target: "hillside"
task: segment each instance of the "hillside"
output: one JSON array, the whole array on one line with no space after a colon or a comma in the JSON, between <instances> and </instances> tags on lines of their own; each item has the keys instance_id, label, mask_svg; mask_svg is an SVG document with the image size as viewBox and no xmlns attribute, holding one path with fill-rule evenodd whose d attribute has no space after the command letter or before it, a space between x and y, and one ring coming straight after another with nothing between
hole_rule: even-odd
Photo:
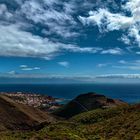
<instances>
[{"instance_id":1,"label":"hillside","mask_svg":"<svg viewBox=\"0 0 140 140\"><path fill-rule=\"evenodd\" d=\"M61 122L54 124L49 125L49 126L42 129L36 137L40 137L43 140L45 136L46 137L51 140L66 140L64 139L71 140L139 140L140 138L140 108L139 104L134 106L120 107L109 109L104 110L102 109L86 112L76 116L67 121Z\"/></svg>"},{"instance_id":2,"label":"hillside","mask_svg":"<svg viewBox=\"0 0 140 140\"><path fill-rule=\"evenodd\" d=\"M129 105L119 100L110 99L102 95L87 93L89 94L80 95L75 99L82 99L85 104L84 99L88 99L87 106L89 110L90 108L91 100L96 99L98 108L94 108L89 111L85 111L68 119L62 120L52 121L50 116L46 116L51 123L44 124L44 126L37 130L27 129L30 131L17 131L17 129L14 131L6 131L0 132L1 138L3 140L140 140L140 104L133 105ZM19 127L22 121L29 126L34 126L34 127L38 126L39 122L45 121L36 111L37 116L33 119L31 116L27 115L32 109L27 110L20 104L19 107L8 98L3 95L0 99L0 111L2 107L1 104L6 108L5 113L3 108L2 112L6 115L9 113L9 118L11 118L10 122L2 123L2 117L0 117L0 125L7 126L4 124L12 124L12 127L15 128L15 125L13 125L12 120ZM100 107L98 103L102 103ZM23 116L18 117L19 114ZM89 98L82 98L87 97Z\"/></svg>"},{"instance_id":3,"label":"hillside","mask_svg":"<svg viewBox=\"0 0 140 140\"><path fill-rule=\"evenodd\" d=\"M120 100L112 99L100 94L97 94L92 92L90 93L82 94L78 96L67 104L62 108L55 112L54 113L55 115L66 118L69 118L75 115L80 113L89 111L94 109L103 108L108 108L115 107L121 105L126 105L128 104Z\"/></svg>"},{"instance_id":4,"label":"hillside","mask_svg":"<svg viewBox=\"0 0 140 140\"><path fill-rule=\"evenodd\" d=\"M41 123L45 122L48 123L54 120L50 115L37 109L21 104L15 103L14 101L7 97L3 95L0 95L0 131L11 130L29 130L33 128Z\"/></svg>"},{"instance_id":5,"label":"hillside","mask_svg":"<svg viewBox=\"0 0 140 140\"><path fill-rule=\"evenodd\" d=\"M133 105L131 106L121 106L112 108L104 109L99 109L86 112L82 113L71 118L71 119L50 124L46 126L42 129L36 132L32 131L30 132L18 133L20 132L1 134L1 138L2 137L9 140L39 140L139 140L140 138L140 105Z\"/></svg>"}]
</instances>

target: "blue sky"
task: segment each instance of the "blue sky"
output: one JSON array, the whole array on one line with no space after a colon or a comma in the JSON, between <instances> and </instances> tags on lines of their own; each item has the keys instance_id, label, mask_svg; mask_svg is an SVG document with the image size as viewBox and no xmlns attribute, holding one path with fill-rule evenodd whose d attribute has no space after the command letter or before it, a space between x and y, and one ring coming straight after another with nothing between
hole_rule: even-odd
<instances>
[{"instance_id":1,"label":"blue sky","mask_svg":"<svg viewBox=\"0 0 140 140\"><path fill-rule=\"evenodd\" d=\"M0 0L0 78L0 83L25 83L30 81L30 83L42 83L89 82L140 82L140 6L140 0L105 0L107 1L99 0L48 0Z\"/></svg>"}]
</instances>

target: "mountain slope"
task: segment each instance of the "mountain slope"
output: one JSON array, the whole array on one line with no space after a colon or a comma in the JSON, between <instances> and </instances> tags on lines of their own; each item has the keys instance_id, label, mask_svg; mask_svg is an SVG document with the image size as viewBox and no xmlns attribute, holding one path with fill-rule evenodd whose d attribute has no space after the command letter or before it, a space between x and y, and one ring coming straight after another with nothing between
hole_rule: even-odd
<instances>
[{"instance_id":1,"label":"mountain slope","mask_svg":"<svg viewBox=\"0 0 140 140\"><path fill-rule=\"evenodd\" d=\"M63 121L53 124L51 124L47 126L37 133L33 138L39 138L42 140L46 139L47 140L66 140L64 139L71 140L139 140L140 138L140 105L135 105L131 106L121 106L112 108L104 109L99 109L86 112L80 114L75 116L69 120L65 121Z\"/></svg>"},{"instance_id":2,"label":"mountain slope","mask_svg":"<svg viewBox=\"0 0 140 140\"><path fill-rule=\"evenodd\" d=\"M106 108L107 106L100 106L102 107L100 108L91 110L92 111L87 111L74 116L69 119L65 120L61 120L53 123L48 124L41 129L37 131L22 131L22 133L18 131L12 131L0 133L2 140L6 139L7 140L139 140L140 138L140 106L139 104L135 105L129 105L125 103L115 100L116 104L112 107L112 104L109 101L109 105L107 104L103 104L110 106L108 107L110 108ZM100 102L106 100L105 96L94 95L92 96L96 96L96 100L100 98ZM79 98L80 97L81 100L81 95L77 97ZM84 95L84 97L86 96L88 95ZM82 96L83 102L84 100ZM0 99L0 103L2 102ZM102 108L103 107L107 109ZM101 99L102 96L102 101Z\"/></svg>"},{"instance_id":3,"label":"mountain slope","mask_svg":"<svg viewBox=\"0 0 140 140\"><path fill-rule=\"evenodd\" d=\"M75 115L80 113L89 111L94 109L103 108L108 108L115 107L121 105L126 105L128 104L122 101L109 98L103 95L98 94L94 93L90 92L92 93L82 94L78 96L67 104L62 108L55 112L54 113L55 115L66 118L69 118Z\"/></svg>"},{"instance_id":4,"label":"mountain slope","mask_svg":"<svg viewBox=\"0 0 140 140\"><path fill-rule=\"evenodd\" d=\"M3 95L0 95L0 131L11 130L26 130L31 129L36 126L43 122L48 122L48 123L54 120L50 115L37 109L21 104L15 103L14 101L7 97Z\"/></svg>"}]
</instances>

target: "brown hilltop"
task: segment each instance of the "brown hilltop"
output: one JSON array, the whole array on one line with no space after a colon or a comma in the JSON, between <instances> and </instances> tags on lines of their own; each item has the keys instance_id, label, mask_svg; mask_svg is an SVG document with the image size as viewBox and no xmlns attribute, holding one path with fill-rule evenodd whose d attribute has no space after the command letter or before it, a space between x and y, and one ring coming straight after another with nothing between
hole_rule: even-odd
<instances>
[{"instance_id":1,"label":"brown hilltop","mask_svg":"<svg viewBox=\"0 0 140 140\"><path fill-rule=\"evenodd\" d=\"M56 115L61 116L59 117L69 118L77 114L88 111L95 109L102 108L109 108L118 106L122 105L126 105L128 104L120 100L112 99L100 94L95 94L97 93L89 92L91 93L82 94L78 96L67 104L62 108L54 113Z\"/></svg>"}]
</instances>

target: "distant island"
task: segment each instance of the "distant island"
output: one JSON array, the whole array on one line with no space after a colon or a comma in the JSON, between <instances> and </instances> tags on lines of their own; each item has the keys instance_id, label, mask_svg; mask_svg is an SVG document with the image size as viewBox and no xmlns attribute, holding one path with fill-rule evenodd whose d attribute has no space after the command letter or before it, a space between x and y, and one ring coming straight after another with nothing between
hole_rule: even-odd
<instances>
[{"instance_id":1,"label":"distant island","mask_svg":"<svg viewBox=\"0 0 140 140\"><path fill-rule=\"evenodd\" d=\"M113 99L93 92L81 94L66 104L62 105L57 104L57 99L51 97L38 94L30 94L17 92L15 93L4 93L0 94L0 135L3 140L136 140L140 139L140 104L130 105L127 103L117 99ZM42 108L42 105L47 108ZM50 110L53 106L53 108L50 112Z\"/></svg>"}]
</instances>

